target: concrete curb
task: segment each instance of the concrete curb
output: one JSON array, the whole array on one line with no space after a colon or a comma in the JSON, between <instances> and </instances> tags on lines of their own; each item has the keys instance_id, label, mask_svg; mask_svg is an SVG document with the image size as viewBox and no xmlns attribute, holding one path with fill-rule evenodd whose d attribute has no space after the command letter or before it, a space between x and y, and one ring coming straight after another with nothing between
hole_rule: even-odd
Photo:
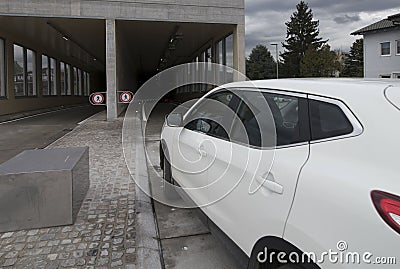
<instances>
[{"instance_id":1,"label":"concrete curb","mask_svg":"<svg viewBox=\"0 0 400 269\"><path fill-rule=\"evenodd\" d=\"M135 194L136 194L135 200L136 208L136 235L137 257L137 268L144 268L161 269L163 268L161 260L161 251L159 241L159 235L157 226L151 197L147 196L136 184ZM135 137L135 146L136 150L135 163L137 180L147 182L150 184L148 176L147 160L143 135L139 135ZM134 126L136 130L140 130L140 134L143 134L142 115L140 112L139 117L135 117L135 122ZM148 186L148 187L150 191L150 186Z\"/></svg>"}]
</instances>

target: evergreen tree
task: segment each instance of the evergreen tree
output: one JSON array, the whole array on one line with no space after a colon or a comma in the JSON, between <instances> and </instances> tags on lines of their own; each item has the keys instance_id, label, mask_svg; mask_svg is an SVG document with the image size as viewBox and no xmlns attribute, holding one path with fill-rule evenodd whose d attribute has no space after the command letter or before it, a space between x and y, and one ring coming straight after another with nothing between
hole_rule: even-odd
<instances>
[{"instance_id":1,"label":"evergreen tree","mask_svg":"<svg viewBox=\"0 0 400 269\"><path fill-rule=\"evenodd\" d=\"M363 77L364 75L363 44L363 39L361 38L362 39L357 39L352 45L348 57L345 59L343 72L341 75L345 77Z\"/></svg>"},{"instance_id":2,"label":"evergreen tree","mask_svg":"<svg viewBox=\"0 0 400 269\"><path fill-rule=\"evenodd\" d=\"M330 47L327 43L319 49L312 46L309 47L306 52L300 65L300 75L303 77L332 77L336 75L340 68L340 63L339 63L337 54L333 51L331 51Z\"/></svg>"},{"instance_id":3,"label":"evergreen tree","mask_svg":"<svg viewBox=\"0 0 400 269\"><path fill-rule=\"evenodd\" d=\"M263 45L257 45L251 52L248 59L246 59L246 69L247 77L253 80L262 79L268 79L276 77L276 63L273 57L267 47Z\"/></svg>"},{"instance_id":4,"label":"evergreen tree","mask_svg":"<svg viewBox=\"0 0 400 269\"><path fill-rule=\"evenodd\" d=\"M307 3L302 1L296 5L296 10L290 18L290 21L286 22L287 30L286 41L282 44L285 50L281 55L283 62L283 76L288 77L300 77L300 64L308 48L311 46L318 50L321 46L327 43L319 37L319 21L313 20L313 14Z\"/></svg>"}]
</instances>

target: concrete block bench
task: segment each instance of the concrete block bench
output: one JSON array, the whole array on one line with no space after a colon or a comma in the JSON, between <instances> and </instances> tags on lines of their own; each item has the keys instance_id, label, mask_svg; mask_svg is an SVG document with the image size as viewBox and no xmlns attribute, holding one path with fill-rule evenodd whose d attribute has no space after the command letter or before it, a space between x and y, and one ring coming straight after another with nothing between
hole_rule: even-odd
<instances>
[{"instance_id":1,"label":"concrete block bench","mask_svg":"<svg viewBox=\"0 0 400 269\"><path fill-rule=\"evenodd\" d=\"M73 224L76 218L83 201L89 188L89 150L86 146L85 148L68 148L37 150L28 150L23 152L6 162L0 165L0 232L68 225Z\"/></svg>"}]
</instances>

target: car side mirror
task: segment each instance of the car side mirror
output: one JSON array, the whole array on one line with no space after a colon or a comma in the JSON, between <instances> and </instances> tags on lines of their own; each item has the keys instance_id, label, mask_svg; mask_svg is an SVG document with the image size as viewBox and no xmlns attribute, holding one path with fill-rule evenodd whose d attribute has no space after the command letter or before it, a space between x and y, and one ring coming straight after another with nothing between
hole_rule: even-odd
<instances>
[{"instance_id":1,"label":"car side mirror","mask_svg":"<svg viewBox=\"0 0 400 269\"><path fill-rule=\"evenodd\" d=\"M182 127L183 125L183 117L181 113L172 113L168 115L167 114L166 121L168 126L171 127Z\"/></svg>"}]
</instances>

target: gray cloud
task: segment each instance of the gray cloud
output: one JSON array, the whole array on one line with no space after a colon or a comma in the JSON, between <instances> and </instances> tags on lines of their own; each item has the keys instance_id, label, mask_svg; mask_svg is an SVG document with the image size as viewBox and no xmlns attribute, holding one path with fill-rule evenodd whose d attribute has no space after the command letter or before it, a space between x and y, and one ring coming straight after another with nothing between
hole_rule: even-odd
<instances>
[{"instance_id":1,"label":"gray cloud","mask_svg":"<svg viewBox=\"0 0 400 269\"><path fill-rule=\"evenodd\" d=\"M333 49L337 49L348 50L354 40L359 37L350 36L350 33L367 25L373 23L396 13L400 13L400 4L398 0L387 0L383 1L367 0L356 0L352 1L344 0L329 1L317 0L308 0L309 6L313 11L314 19L320 20L320 36L325 39L329 39L329 43ZM287 0L283 1L269 0L245 0L246 8L246 50L247 55L255 45L260 44L268 45L272 42L284 42L286 35L286 28L285 24L295 10L296 4L301 0ZM268 46L272 50L275 48Z\"/></svg>"},{"instance_id":2,"label":"gray cloud","mask_svg":"<svg viewBox=\"0 0 400 269\"><path fill-rule=\"evenodd\" d=\"M360 16L359 14L355 15L351 15L345 14L346 15L339 16L334 18L334 21L339 24L344 24L352 22L355 22L361 20Z\"/></svg>"}]
</instances>

